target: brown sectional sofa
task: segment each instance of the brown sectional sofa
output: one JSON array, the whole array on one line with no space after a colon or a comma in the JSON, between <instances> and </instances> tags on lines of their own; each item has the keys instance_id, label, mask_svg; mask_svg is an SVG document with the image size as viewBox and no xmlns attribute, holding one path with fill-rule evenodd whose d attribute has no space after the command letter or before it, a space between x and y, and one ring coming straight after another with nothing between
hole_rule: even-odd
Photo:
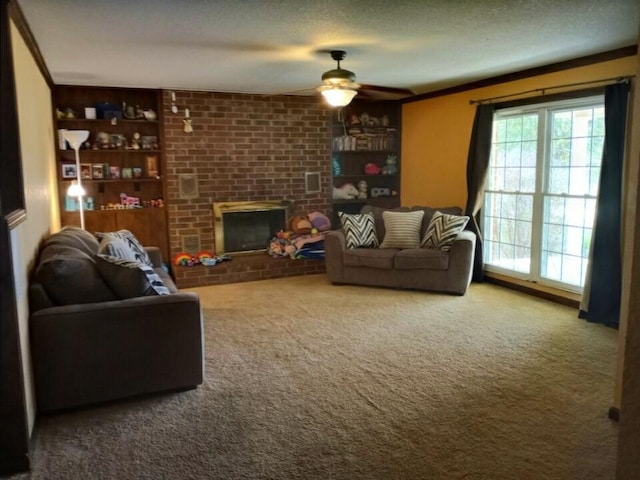
<instances>
[{"instance_id":1,"label":"brown sectional sofa","mask_svg":"<svg viewBox=\"0 0 640 480\"><path fill-rule=\"evenodd\" d=\"M99 243L93 235L77 227L66 227L43 242L30 286L30 335L37 409L42 412L69 408L153 392L194 388L203 382L203 344L201 311L199 297L194 293L178 292L171 278L162 267L160 251L152 246L146 248L155 272L169 290L169 294L148 294L141 296L135 292L122 298L122 289L129 288L123 280L117 295L95 266Z\"/></svg>"},{"instance_id":2,"label":"brown sectional sofa","mask_svg":"<svg viewBox=\"0 0 640 480\"><path fill-rule=\"evenodd\" d=\"M464 295L471 281L476 239L474 232L466 230L460 232L453 243L449 252L426 248L397 249L393 248L359 248L347 249L344 232L340 229L331 232L325 236L325 257L327 274L331 282L338 284L354 284L424 290L443 292L459 295ZM423 237L435 211L461 216L461 209L457 207L435 208L415 206L394 208L389 210L404 212L419 210L424 210L420 235ZM362 213L371 212L374 216L377 235L381 244L385 234L383 215L384 209L372 206L363 206Z\"/></svg>"}]
</instances>

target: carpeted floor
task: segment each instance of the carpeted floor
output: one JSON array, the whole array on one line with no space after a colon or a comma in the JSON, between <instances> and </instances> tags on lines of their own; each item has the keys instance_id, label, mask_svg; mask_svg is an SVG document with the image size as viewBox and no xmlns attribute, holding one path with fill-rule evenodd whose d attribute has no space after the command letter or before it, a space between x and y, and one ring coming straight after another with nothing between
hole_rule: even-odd
<instances>
[{"instance_id":1,"label":"carpeted floor","mask_svg":"<svg viewBox=\"0 0 640 480\"><path fill-rule=\"evenodd\" d=\"M201 295L205 319L206 355L205 384L196 390L134 399L39 419L32 457L32 473L15 479L353 479L593 480L614 478L617 425L606 418L613 397L617 331L578 320L573 309L487 284L473 284L465 297L329 284L322 275L193 289Z\"/></svg>"}]
</instances>

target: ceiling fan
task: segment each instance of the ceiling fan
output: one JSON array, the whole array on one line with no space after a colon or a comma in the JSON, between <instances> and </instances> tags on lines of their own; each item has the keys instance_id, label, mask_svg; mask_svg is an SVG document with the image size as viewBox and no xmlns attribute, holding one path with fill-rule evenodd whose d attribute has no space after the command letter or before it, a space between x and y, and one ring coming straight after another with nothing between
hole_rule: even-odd
<instances>
[{"instance_id":1,"label":"ceiling fan","mask_svg":"<svg viewBox=\"0 0 640 480\"><path fill-rule=\"evenodd\" d=\"M415 94L412 90L403 88L386 87L366 84L359 84L355 82L356 76L352 71L341 68L340 63L346 56L346 52L342 50L322 51L322 53L329 53L332 59L337 62L337 68L324 72L321 77L323 84L316 89L321 93L330 105L337 107L343 107L349 104L354 97L358 94L364 99L371 100L395 100L407 97Z\"/></svg>"}]
</instances>

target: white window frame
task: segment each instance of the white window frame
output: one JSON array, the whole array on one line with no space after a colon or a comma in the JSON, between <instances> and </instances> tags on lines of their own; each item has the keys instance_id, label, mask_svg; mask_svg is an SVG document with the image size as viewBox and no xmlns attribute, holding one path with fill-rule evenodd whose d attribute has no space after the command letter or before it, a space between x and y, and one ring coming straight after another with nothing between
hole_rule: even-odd
<instances>
[{"instance_id":1,"label":"white window frame","mask_svg":"<svg viewBox=\"0 0 640 480\"><path fill-rule=\"evenodd\" d=\"M541 264L543 233L543 213L545 196L554 195L545 188L548 184L548 177L550 173L549 163L551 146L551 116L554 111L585 107L604 106L604 94L563 100L546 102L502 109L497 109L494 113L494 119L507 117L511 115L523 115L533 113L538 113L538 127L536 161L536 171L535 190L533 194L533 205L530 267L529 274L485 263L483 267L486 271L576 293L582 293L582 287L561 282L547 278L541 276ZM501 190L491 190L487 187L484 193L511 193ZM481 211L481 226L485 226L485 211L484 207ZM576 196L567 194L568 195L557 195L572 199ZM583 198L596 198L584 194Z\"/></svg>"}]
</instances>

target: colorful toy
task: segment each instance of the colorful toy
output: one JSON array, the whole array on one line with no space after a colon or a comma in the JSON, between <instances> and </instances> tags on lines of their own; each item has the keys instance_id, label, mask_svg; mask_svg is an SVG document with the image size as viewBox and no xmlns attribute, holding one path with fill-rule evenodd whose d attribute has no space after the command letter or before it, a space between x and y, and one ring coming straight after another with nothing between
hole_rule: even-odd
<instances>
[{"instance_id":1,"label":"colorful toy","mask_svg":"<svg viewBox=\"0 0 640 480\"><path fill-rule=\"evenodd\" d=\"M376 175L380 174L381 170L379 166L374 163L369 163L365 165L365 169L364 170L366 175Z\"/></svg>"},{"instance_id":2,"label":"colorful toy","mask_svg":"<svg viewBox=\"0 0 640 480\"><path fill-rule=\"evenodd\" d=\"M294 216L289 219L289 229L296 234L306 234L310 232L312 225L310 221L306 217L298 216Z\"/></svg>"},{"instance_id":3,"label":"colorful toy","mask_svg":"<svg viewBox=\"0 0 640 480\"><path fill-rule=\"evenodd\" d=\"M172 260L174 265L179 266L192 266L198 264L198 259L189 254L185 252L179 252L174 256Z\"/></svg>"},{"instance_id":4,"label":"colorful toy","mask_svg":"<svg viewBox=\"0 0 640 480\"><path fill-rule=\"evenodd\" d=\"M397 158L395 154L389 154L385 161L385 165L382 169L382 175L393 175L397 174L398 169L397 168Z\"/></svg>"},{"instance_id":5,"label":"colorful toy","mask_svg":"<svg viewBox=\"0 0 640 480\"><path fill-rule=\"evenodd\" d=\"M316 211L308 213L308 216L313 228L317 229L317 231L326 231L331 229L331 223L328 217L320 212Z\"/></svg>"}]
</instances>

